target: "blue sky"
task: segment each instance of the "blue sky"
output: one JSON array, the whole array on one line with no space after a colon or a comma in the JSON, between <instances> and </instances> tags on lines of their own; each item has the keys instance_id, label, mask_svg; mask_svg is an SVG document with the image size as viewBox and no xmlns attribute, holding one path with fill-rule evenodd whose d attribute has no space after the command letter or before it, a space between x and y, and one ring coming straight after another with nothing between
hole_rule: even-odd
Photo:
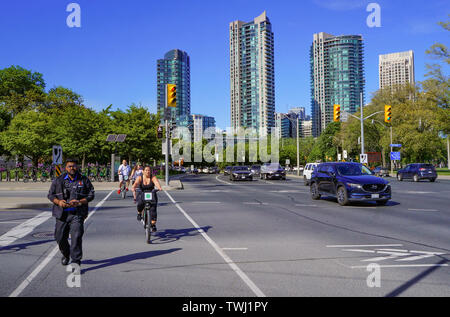
<instances>
[{"instance_id":1,"label":"blue sky","mask_svg":"<svg viewBox=\"0 0 450 317\"><path fill-rule=\"evenodd\" d=\"M146 106L154 113L156 109L156 60L163 57L167 51L176 48L186 51L191 59L191 112L215 116L218 127L227 128L230 124L229 85L229 45L228 24L233 20L251 21L265 10L273 26L275 41L275 65L276 111L283 112L294 106L304 106L310 114L309 53L313 33L324 32L336 35L347 34L362 34L365 48L366 102L370 100L370 94L378 89L378 55L412 49L415 54L416 81L424 80L425 64L433 62L425 56L425 50L436 42L448 44L448 35L436 22L446 20L450 10L450 3L446 0L414 1L392 0L258 0L183 0L162 1L158 0L38 0L0 0L0 68L16 65L42 73L49 88L60 85L70 88L84 97L86 105L98 111L112 103L114 108L124 109L132 102ZM366 25L367 5L376 1L381 7L381 28L370 28ZM72 1L81 6L81 28L68 28L66 7Z\"/></svg>"}]
</instances>

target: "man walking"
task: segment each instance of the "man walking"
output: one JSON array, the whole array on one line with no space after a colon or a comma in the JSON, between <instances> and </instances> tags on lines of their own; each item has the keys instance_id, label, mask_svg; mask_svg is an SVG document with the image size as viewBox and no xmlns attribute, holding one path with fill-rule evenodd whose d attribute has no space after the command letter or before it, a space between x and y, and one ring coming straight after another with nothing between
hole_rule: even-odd
<instances>
[{"instance_id":1,"label":"man walking","mask_svg":"<svg viewBox=\"0 0 450 317\"><path fill-rule=\"evenodd\" d=\"M56 219L55 234L55 239L63 256L61 260L62 265L68 265L71 257L72 263L81 264L82 252L82 237L84 233L84 222L88 214L88 203L94 199L95 195L94 188L89 179L78 172L77 160L73 159L67 159L65 168L66 172L54 180L51 185L48 195L48 199L53 203L53 215ZM71 239L71 243L69 246L68 239L70 233Z\"/></svg>"}]
</instances>

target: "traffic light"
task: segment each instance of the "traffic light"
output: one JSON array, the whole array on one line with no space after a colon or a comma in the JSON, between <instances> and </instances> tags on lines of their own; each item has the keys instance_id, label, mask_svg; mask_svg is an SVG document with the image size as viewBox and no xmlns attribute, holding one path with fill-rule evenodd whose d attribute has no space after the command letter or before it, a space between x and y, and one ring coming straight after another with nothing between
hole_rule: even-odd
<instances>
[{"instance_id":1,"label":"traffic light","mask_svg":"<svg viewBox=\"0 0 450 317\"><path fill-rule=\"evenodd\" d=\"M392 117L392 107L389 105L385 105L385 122L390 123L391 123Z\"/></svg>"},{"instance_id":2,"label":"traffic light","mask_svg":"<svg viewBox=\"0 0 450 317\"><path fill-rule=\"evenodd\" d=\"M163 137L163 128L162 126L158 126L157 134L157 138L160 139L164 138Z\"/></svg>"},{"instance_id":3,"label":"traffic light","mask_svg":"<svg viewBox=\"0 0 450 317\"><path fill-rule=\"evenodd\" d=\"M177 103L176 104L177 100L176 96L177 94L177 89L176 85L172 84L167 84L167 106L170 107L176 107Z\"/></svg>"},{"instance_id":4,"label":"traffic light","mask_svg":"<svg viewBox=\"0 0 450 317\"><path fill-rule=\"evenodd\" d=\"M340 122L341 110L341 109L340 105L335 104L334 106L334 110L333 121L336 122Z\"/></svg>"}]
</instances>

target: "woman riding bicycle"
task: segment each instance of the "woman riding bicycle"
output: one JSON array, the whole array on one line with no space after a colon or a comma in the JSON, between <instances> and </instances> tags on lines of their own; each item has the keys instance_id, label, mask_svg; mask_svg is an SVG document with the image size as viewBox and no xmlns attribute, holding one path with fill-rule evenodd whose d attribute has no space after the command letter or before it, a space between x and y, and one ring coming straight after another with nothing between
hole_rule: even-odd
<instances>
[{"instance_id":1,"label":"woman riding bicycle","mask_svg":"<svg viewBox=\"0 0 450 317\"><path fill-rule=\"evenodd\" d=\"M133 169L131 173L131 185L133 185L138 177L142 176L143 174L143 169L142 164L138 162L134 168ZM136 191L133 191L133 196L135 203L136 201L136 195L137 195Z\"/></svg>"},{"instance_id":2,"label":"woman riding bicycle","mask_svg":"<svg viewBox=\"0 0 450 317\"><path fill-rule=\"evenodd\" d=\"M138 211L137 220L140 222L142 218L141 214L145 206L144 195L143 196L144 191L152 191L155 187L155 185L158 190L162 190L161 186L156 176L152 174L151 166L146 166L143 171L143 175L138 177L132 187L133 194L136 198L136 191L138 187L140 190L138 194L137 201L137 213ZM151 224L152 232L156 232L157 210L156 211L158 199L155 192L156 205L151 206L150 210Z\"/></svg>"}]
</instances>

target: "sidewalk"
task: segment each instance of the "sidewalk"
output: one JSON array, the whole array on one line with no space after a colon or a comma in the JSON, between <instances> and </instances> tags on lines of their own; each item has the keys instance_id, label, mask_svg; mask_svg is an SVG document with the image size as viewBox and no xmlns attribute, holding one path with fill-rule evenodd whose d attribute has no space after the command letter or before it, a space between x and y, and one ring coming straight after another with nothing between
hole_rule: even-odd
<instances>
[{"instance_id":1,"label":"sidewalk","mask_svg":"<svg viewBox=\"0 0 450 317\"><path fill-rule=\"evenodd\" d=\"M8 182L2 181L0 184L0 192L22 192L21 196L0 197L0 211L4 210L19 209L51 209L53 204L47 199L47 193L51 184L50 182L30 182L26 183L20 182ZM169 181L169 186L166 186L165 181L160 181L163 191L181 190L183 189L183 185L180 179L185 175L180 176L174 177ZM97 191L109 191L118 189L118 182L93 182L94 189ZM44 192L41 197L31 197L27 192L36 191Z\"/></svg>"}]
</instances>

